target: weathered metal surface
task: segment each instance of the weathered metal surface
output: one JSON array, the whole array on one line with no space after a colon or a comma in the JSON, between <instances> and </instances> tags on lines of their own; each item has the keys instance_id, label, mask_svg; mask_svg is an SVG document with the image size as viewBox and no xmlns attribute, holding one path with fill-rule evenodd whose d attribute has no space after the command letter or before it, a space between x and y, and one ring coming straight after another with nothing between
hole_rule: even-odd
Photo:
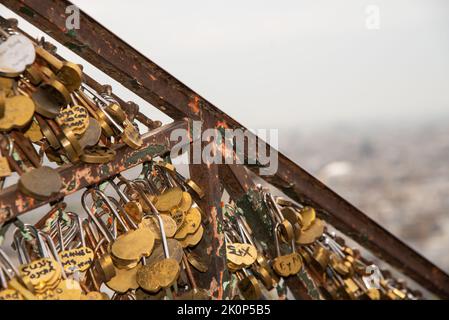
<instances>
[{"instance_id":1,"label":"weathered metal surface","mask_svg":"<svg viewBox=\"0 0 449 320\"><path fill-rule=\"evenodd\" d=\"M223 190L223 186L219 176L218 164L204 163L202 164L191 164L189 168L191 178L203 189L205 196L201 199L196 198L196 201L205 214L203 218L205 225L205 232L202 241L207 245L194 250L206 250L207 254L210 258L208 273L197 277L198 285L203 288L209 289L211 295L218 299L228 299L232 297L233 287L231 284L231 275L226 266L226 259L224 241L224 235L221 231L222 229L223 215L221 201ZM209 127L212 119L206 116L202 119L204 126ZM213 153L217 151L218 146L215 145L211 152ZM209 142L202 141L202 146Z\"/></svg>"},{"instance_id":2,"label":"weathered metal surface","mask_svg":"<svg viewBox=\"0 0 449 320\"><path fill-rule=\"evenodd\" d=\"M236 202L252 188L255 186L245 166L239 165L219 165L219 172L221 180L225 185L226 190L232 199Z\"/></svg>"},{"instance_id":3,"label":"weathered metal surface","mask_svg":"<svg viewBox=\"0 0 449 320\"><path fill-rule=\"evenodd\" d=\"M4 213L0 218L0 224L20 214L23 214L31 210L47 203L56 201L85 187L96 184L102 181L114 176L118 173L150 160L155 156L166 153L176 141L170 142L170 133L176 129L188 129L187 121L179 120L152 131L143 136L144 144L142 148L138 150L131 149L125 145L116 145L115 148L117 155L115 159L109 163L100 165L80 163L73 165L65 165L59 168L58 171L62 179L62 189L58 194L44 201L39 201L20 192L16 185L4 189L0 194L0 207Z\"/></svg>"},{"instance_id":4,"label":"weathered metal surface","mask_svg":"<svg viewBox=\"0 0 449 320\"><path fill-rule=\"evenodd\" d=\"M230 128L245 128L236 121L224 113L145 57L84 13L81 13L81 29L69 33L65 28L65 8L72 3L61 0L2 0L2 3L42 30L48 33L57 40L146 100L173 118L188 117L195 119L200 118L200 112L214 117L216 123L224 124ZM336 194L279 152L279 171L272 177L263 177L269 182L274 184L294 199L309 203L318 208L326 220L373 252L377 256L394 266L431 291L443 297L449 297L449 277L440 269L414 251L383 228L367 217L359 210Z\"/></svg>"}]
</instances>

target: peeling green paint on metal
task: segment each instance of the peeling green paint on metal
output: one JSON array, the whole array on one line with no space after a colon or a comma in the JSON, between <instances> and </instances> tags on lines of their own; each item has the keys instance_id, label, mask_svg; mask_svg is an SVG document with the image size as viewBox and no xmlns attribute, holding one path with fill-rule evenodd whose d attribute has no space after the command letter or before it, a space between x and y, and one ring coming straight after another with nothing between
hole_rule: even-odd
<instances>
[{"instance_id":1,"label":"peeling green paint on metal","mask_svg":"<svg viewBox=\"0 0 449 320\"><path fill-rule=\"evenodd\" d=\"M99 190L104 192L106 188L109 184L109 181L105 181L98 185Z\"/></svg>"},{"instance_id":2,"label":"peeling green paint on metal","mask_svg":"<svg viewBox=\"0 0 449 320\"><path fill-rule=\"evenodd\" d=\"M237 276L231 273L228 281L223 281L223 298L226 300L234 299L233 298L237 293L237 285L238 281Z\"/></svg>"},{"instance_id":3,"label":"peeling green paint on metal","mask_svg":"<svg viewBox=\"0 0 449 320\"><path fill-rule=\"evenodd\" d=\"M230 281L223 281L223 285L222 283L223 289L223 296L225 299L229 297L230 295L230 282L232 281L228 280Z\"/></svg>"},{"instance_id":4,"label":"peeling green paint on metal","mask_svg":"<svg viewBox=\"0 0 449 320\"><path fill-rule=\"evenodd\" d=\"M223 245L221 245L219 249L219 252L220 256L224 257L226 254L225 246Z\"/></svg>"},{"instance_id":5,"label":"peeling green paint on metal","mask_svg":"<svg viewBox=\"0 0 449 320\"><path fill-rule=\"evenodd\" d=\"M69 192L75 189L76 188L76 184L75 180L71 180L67 186L67 191L69 191Z\"/></svg>"},{"instance_id":6,"label":"peeling green paint on metal","mask_svg":"<svg viewBox=\"0 0 449 320\"><path fill-rule=\"evenodd\" d=\"M308 273L307 273L305 269L303 268L297 275L299 279L303 282L306 287L308 294L315 300L322 300L319 290L315 283Z\"/></svg>"},{"instance_id":7,"label":"peeling green paint on metal","mask_svg":"<svg viewBox=\"0 0 449 320\"><path fill-rule=\"evenodd\" d=\"M167 149L166 146L162 145L150 145L146 147L137 151L128 158L125 161L125 166L129 166L138 163L143 159L145 159L149 157L153 157L160 154L164 153Z\"/></svg>"},{"instance_id":8,"label":"peeling green paint on metal","mask_svg":"<svg viewBox=\"0 0 449 320\"><path fill-rule=\"evenodd\" d=\"M22 6L19 10L19 12L23 13L31 17L34 17L35 13L34 11L29 8L25 6Z\"/></svg>"},{"instance_id":9,"label":"peeling green paint on metal","mask_svg":"<svg viewBox=\"0 0 449 320\"><path fill-rule=\"evenodd\" d=\"M258 192L251 190L237 202L237 206L241 209L243 215L247 220L254 230L256 237L260 241L271 242L273 238L273 227L271 219L268 213L268 210L264 204Z\"/></svg>"},{"instance_id":10,"label":"peeling green paint on metal","mask_svg":"<svg viewBox=\"0 0 449 320\"><path fill-rule=\"evenodd\" d=\"M76 33L75 29L70 29L72 30L67 31L65 34L70 37L74 38L76 37Z\"/></svg>"},{"instance_id":11,"label":"peeling green paint on metal","mask_svg":"<svg viewBox=\"0 0 449 320\"><path fill-rule=\"evenodd\" d=\"M278 282L277 286L275 288L278 295L279 296L285 296L287 293L286 286L284 281L280 282Z\"/></svg>"},{"instance_id":12,"label":"peeling green paint on metal","mask_svg":"<svg viewBox=\"0 0 449 320\"><path fill-rule=\"evenodd\" d=\"M81 51L88 46L85 45L79 45L75 43L71 42L65 42L64 45L65 46L71 50L78 53L83 52ZM66 35L71 36L69 33L70 31L66 33Z\"/></svg>"},{"instance_id":13,"label":"peeling green paint on metal","mask_svg":"<svg viewBox=\"0 0 449 320\"><path fill-rule=\"evenodd\" d=\"M106 164L104 164L99 167L100 175L108 175L109 177L110 173L110 170L108 165Z\"/></svg>"}]
</instances>

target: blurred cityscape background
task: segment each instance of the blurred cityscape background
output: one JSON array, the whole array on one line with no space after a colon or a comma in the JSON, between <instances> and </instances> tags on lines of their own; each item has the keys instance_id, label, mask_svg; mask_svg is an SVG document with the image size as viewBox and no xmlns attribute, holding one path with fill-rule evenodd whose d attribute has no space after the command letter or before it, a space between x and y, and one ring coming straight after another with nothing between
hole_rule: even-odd
<instances>
[{"instance_id":1,"label":"blurred cityscape background","mask_svg":"<svg viewBox=\"0 0 449 320\"><path fill-rule=\"evenodd\" d=\"M449 233L449 117L403 126L379 124L370 126L356 125L334 126L318 131L305 134L285 133L280 141L280 149L284 151L304 168L363 211L385 228L446 271L449 272L449 257L448 253Z\"/></svg>"}]
</instances>

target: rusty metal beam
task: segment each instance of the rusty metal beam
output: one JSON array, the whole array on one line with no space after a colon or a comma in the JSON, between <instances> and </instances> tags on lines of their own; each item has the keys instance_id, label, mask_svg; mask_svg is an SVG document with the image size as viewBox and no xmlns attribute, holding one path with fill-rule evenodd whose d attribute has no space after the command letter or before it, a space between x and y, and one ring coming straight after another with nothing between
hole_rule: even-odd
<instances>
[{"instance_id":1,"label":"rusty metal beam","mask_svg":"<svg viewBox=\"0 0 449 320\"><path fill-rule=\"evenodd\" d=\"M211 295L218 299L232 298L233 289L230 283L231 279L231 275L226 266L226 257L224 244L225 240L222 231L223 215L221 201L223 193L223 185L220 179L218 165L205 163L203 164L189 164L190 177L204 190L204 196L202 199L196 198L195 201L204 212L203 220L205 228L204 236L201 242L206 244L193 250L203 250L207 247L206 252L209 252L209 268L208 272L197 277L197 281L200 287L208 289ZM213 119L207 115L201 115L204 125L208 127L212 125ZM218 148L215 143L212 153L217 152ZM202 148L209 142L201 141ZM193 150L193 144L190 149ZM198 254L204 254L204 250L203 252ZM191 156L194 153L190 152Z\"/></svg>"},{"instance_id":2,"label":"rusty metal beam","mask_svg":"<svg viewBox=\"0 0 449 320\"><path fill-rule=\"evenodd\" d=\"M44 201L40 201L25 195L18 190L17 184L9 187L1 191L0 196L0 225L6 221L50 202L58 201L71 194L88 186L93 185L110 178L125 170L129 169L151 159L156 156L161 155L169 151L172 146L175 142L170 142L170 133L176 129L188 129L188 121L178 120L177 121L154 130L148 133L143 136L144 144L142 148L138 150L134 150L122 144L116 145L115 150L117 154L116 158L112 161L106 164L90 164L80 163L73 165L65 165L59 168L58 171L62 179L62 189L59 193Z\"/></svg>"},{"instance_id":3,"label":"rusty metal beam","mask_svg":"<svg viewBox=\"0 0 449 320\"><path fill-rule=\"evenodd\" d=\"M252 188L255 186L247 170L244 166L231 164L232 165L220 165L219 168L220 179L224 185L225 190L229 193L230 197L236 202L243 196Z\"/></svg>"},{"instance_id":4,"label":"rusty metal beam","mask_svg":"<svg viewBox=\"0 0 449 320\"><path fill-rule=\"evenodd\" d=\"M64 0L1 0L3 4L60 42L146 100L173 118L188 117L195 119L200 119L200 111L212 115L217 125L221 123L231 128L245 128L221 111L105 28L85 13L81 12L81 29L69 33L65 28L65 8L72 3ZM262 177L274 184L294 199L315 205L330 223L350 236L370 250L379 257L394 266L431 291L443 297L449 297L449 277L443 271L421 256L372 220L283 155L279 153L279 171L272 177Z\"/></svg>"},{"instance_id":5,"label":"rusty metal beam","mask_svg":"<svg viewBox=\"0 0 449 320\"><path fill-rule=\"evenodd\" d=\"M194 251L206 249L210 256L208 272L197 276L197 282L200 287L207 289L214 298L219 299L231 298L230 294L231 286L224 285L232 279L226 265L226 261L224 247L224 237L222 232L220 232L223 218L221 204L221 200L223 189L219 178L217 164L209 167L205 164L194 164L189 166L191 178L203 189L205 195L203 199L195 199L205 215L203 219L205 231L202 241L208 245L197 248L193 248Z\"/></svg>"}]
</instances>

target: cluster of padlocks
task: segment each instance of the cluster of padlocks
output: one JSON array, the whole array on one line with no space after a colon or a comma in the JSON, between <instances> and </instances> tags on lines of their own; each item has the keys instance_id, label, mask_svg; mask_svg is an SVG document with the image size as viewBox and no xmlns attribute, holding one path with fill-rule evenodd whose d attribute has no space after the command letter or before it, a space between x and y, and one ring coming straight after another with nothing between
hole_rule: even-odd
<instances>
[{"instance_id":1,"label":"cluster of padlocks","mask_svg":"<svg viewBox=\"0 0 449 320\"><path fill-rule=\"evenodd\" d=\"M49 45L42 41L33 41L17 31L14 23L0 27L1 44L0 55L0 176L3 180L14 171L20 175L19 185L21 192L42 200L61 189L61 178L55 170L43 164L44 154L48 161L59 164L83 162L96 164L110 162L116 155L111 145L122 142L135 149L141 148L142 142L136 123L131 121L118 102L113 98L110 86L103 86L98 93L83 82L82 66L58 58L44 47Z\"/></svg>"},{"instance_id":2,"label":"cluster of padlocks","mask_svg":"<svg viewBox=\"0 0 449 320\"><path fill-rule=\"evenodd\" d=\"M13 248L17 253L20 265L16 266L2 249L1 270L2 287L0 298L13 299L210 299L212 295L204 288L198 288L192 269L200 276L208 271L204 232L205 216L194 200L203 197L202 189L194 182L181 176L170 162L159 161L145 164L139 176L131 181L122 175L86 190L81 197L83 213L72 212L64 203L58 203L34 226L15 221ZM420 295L361 257L359 252L345 245L344 240L327 231L324 222L317 217L314 208L301 206L259 188L254 190L270 218L268 232L272 241L263 244L256 237L242 210L232 202L222 207L224 216L222 228L225 243L227 268L235 279L238 297L246 299L267 299L271 290L281 288L283 280L307 271L317 289L320 299L416 299Z\"/></svg>"},{"instance_id":3,"label":"cluster of padlocks","mask_svg":"<svg viewBox=\"0 0 449 320\"><path fill-rule=\"evenodd\" d=\"M140 173L135 179L127 179L121 174L85 190L80 199L83 211L78 213L61 201L52 204L51 210L36 224L24 224L18 216L4 224L1 230L2 236L11 225L16 226L11 243L4 241L0 250L0 299L11 300L57 299L68 300L136 299L141 300L166 299L212 299L211 292L197 285L197 279L209 270L205 231L208 218L195 201L205 196L201 186L181 175L168 158L145 162ZM1 185L14 172L19 175L17 186L22 194L43 201L60 191L63 183L57 169L43 165L45 161L59 165L79 163L102 164L110 162L116 155L113 145L122 143L139 150L143 143L137 126L114 97L108 85L98 92L83 82L82 66L58 58L45 42L33 40L18 32L13 20L0 28L0 173ZM222 224L216 228L223 242L223 257L236 289L234 298L253 299L267 299L274 290L278 299L287 279L305 273L316 290L318 299L417 299L421 295L363 258L359 252L347 246L343 239L327 231L325 223L318 218L314 209L274 195L258 186L250 194L266 217L265 240L261 241L256 235L245 211L233 201L222 205ZM14 256L5 249L12 246Z\"/></svg>"},{"instance_id":4,"label":"cluster of padlocks","mask_svg":"<svg viewBox=\"0 0 449 320\"><path fill-rule=\"evenodd\" d=\"M249 194L253 207L249 213L234 204L227 204L225 208L226 224L225 233L227 241L226 248L229 270L236 272L241 279L239 286L244 297L250 299L259 299L267 296L267 293L275 287L281 285L281 279L302 275L306 277L316 294L315 299L363 299L372 300L389 299L393 300L406 299L418 299L422 296L420 292L408 288L405 283L394 278L388 270L381 270L378 266L364 258L359 251L346 245L345 240L333 232L329 232L325 223L317 217L315 208L304 206L281 197L277 197L259 186ZM258 220L265 227L258 231L267 233L262 240L257 239L246 217L251 218L256 213L269 218Z\"/></svg>"}]
</instances>

